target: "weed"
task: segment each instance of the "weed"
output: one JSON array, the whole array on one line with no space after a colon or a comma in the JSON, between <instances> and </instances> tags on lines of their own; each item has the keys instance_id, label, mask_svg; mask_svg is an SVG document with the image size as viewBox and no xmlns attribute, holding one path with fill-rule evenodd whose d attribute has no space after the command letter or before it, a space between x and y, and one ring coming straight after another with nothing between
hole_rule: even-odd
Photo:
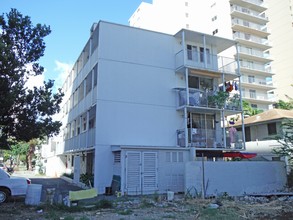
<instances>
[{"instance_id":1,"label":"weed","mask_svg":"<svg viewBox=\"0 0 293 220\"><path fill-rule=\"evenodd\" d=\"M84 216L83 216L78 219L80 220L90 220L88 217Z\"/></svg>"},{"instance_id":2,"label":"weed","mask_svg":"<svg viewBox=\"0 0 293 220\"><path fill-rule=\"evenodd\" d=\"M133 213L133 211L129 209L126 209L122 210L118 210L117 213L121 215L129 215Z\"/></svg>"},{"instance_id":3,"label":"weed","mask_svg":"<svg viewBox=\"0 0 293 220\"><path fill-rule=\"evenodd\" d=\"M99 201L97 205L98 208L104 209L109 208L113 208L113 202L109 200L103 199Z\"/></svg>"},{"instance_id":4,"label":"weed","mask_svg":"<svg viewBox=\"0 0 293 220\"><path fill-rule=\"evenodd\" d=\"M64 217L64 220L74 220L75 218L71 216L68 216Z\"/></svg>"},{"instance_id":5,"label":"weed","mask_svg":"<svg viewBox=\"0 0 293 220\"><path fill-rule=\"evenodd\" d=\"M142 199L141 203L140 208L149 208L154 206L154 204L147 200L146 199Z\"/></svg>"},{"instance_id":6,"label":"weed","mask_svg":"<svg viewBox=\"0 0 293 220\"><path fill-rule=\"evenodd\" d=\"M176 216L169 214L166 215L165 216L164 214L163 219L167 218L168 219L176 219Z\"/></svg>"}]
</instances>

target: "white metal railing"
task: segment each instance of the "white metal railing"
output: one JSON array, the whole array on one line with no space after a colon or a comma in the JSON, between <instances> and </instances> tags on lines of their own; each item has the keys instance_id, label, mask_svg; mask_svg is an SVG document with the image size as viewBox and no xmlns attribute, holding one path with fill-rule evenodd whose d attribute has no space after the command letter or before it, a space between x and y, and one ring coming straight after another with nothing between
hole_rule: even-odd
<instances>
[{"instance_id":1,"label":"white metal railing","mask_svg":"<svg viewBox=\"0 0 293 220\"><path fill-rule=\"evenodd\" d=\"M241 62L240 60L240 67L243 68L254 70L266 72L271 73L271 68L267 68L265 64L254 62L250 62L242 60Z\"/></svg>"},{"instance_id":2,"label":"white metal railing","mask_svg":"<svg viewBox=\"0 0 293 220\"><path fill-rule=\"evenodd\" d=\"M221 106L218 102L214 101L213 96L217 93L213 91L203 91L196 89L189 88L189 106L194 107L202 107L220 109L239 111L241 110L240 98L239 94L231 94L226 100ZM178 92L178 107L181 107L187 105L187 98L186 90L182 89Z\"/></svg>"},{"instance_id":3,"label":"white metal railing","mask_svg":"<svg viewBox=\"0 0 293 220\"><path fill-rule=\"evenodd\" d=\"M208 53L204 54L204 53L193 50L186 50L186 60L184 60L184 51L182 50L175 54L175 60L176 64L175 65L176 69L177 69L186 65L195 68L211 70L220 72L224 72L228 73L237 74L237 63L234 58L232 58L220 56L213 54Z\"/></svg>"},{"instance_id":4,"label":"white metal railing","mask_svg":"<svg viewBox=\"0 0 293 220\"><path fill-rule=\"evenodd\" d=\"M244 53L250 55L259 57L264 58L269 58L269 54L264 52L261 50L254 49L248 48L241 46L240 47L239 45L238 50L240 53Z\"/></svg>"},{"instance_id":5,"label":"white metal railing","mask_svg":"<svg viewBox=\"0 0 293 220\"><path fill-rule=\"evenodd\" d=\"M267 32L267 29L266 25L261 25L251 22L243 20L238 18L234 18L233 20L232 18L232 24L235 25L233 24L238 24L242 26L248 27L259 31Z\"/></svg>"},{"instance_id":6,"label":"white metal railing","mask_svg":"<svg viewBox=\"0 0 293 220\"><path fill-rule=\"evenodd\" d=\"M234 6L231 6L231 12L236 11L250 15L263 19L267 20L267 18L266 18L264 13L260 13L256 11L246 8L236 5L232 5Z\"/></svg>"},{"instance_id":7,"label":"white metal railing","mask_svg":"<svg viewBox=\"0 0 293 220\"><path fill-rule=\"evenodd\" d=\"M210 129L192 128L188 128L188 139L187 137L188 142L187 146L191 147L190 146L198 148L217 148L232 149L230 148L239 149L243 149L244 147L244 142L242 137L242 133L241 131L237 131L235 130L231 131L230 128L225 128L226 138L226 145L224 144L223 137L223 129ZM184 129L178 129L177 132L177 145L181 147L185 147L186 146L185 141L185 133Z\"/></svg>"},{"instance_id":8,"label":"white metal railing","mask_svg":"<svg viewBox=\"0 0 293 220\"><path fill-rule=\"evenodd\" d=\"M269 42L268 39L255 36L250 34L246 34L241 32L237 32L233 35L235 40L235 38L240 38L240 39L249 41L269 46Z\"/></svg>"},{"instance_id":9,"label":"white metal railing","mask_svg":"<svg viewBox=\"0 0 293 220\"><path fill-rule=\"evenodd\" d=\"M244 0L242 1L248 2L252 4L259 5L260 6L264 4L264 1L262 0Z\"/></svg>"},{"instance_id":10,"label":"white metal railing","mask_svg":"<svg viewBox=\"0 0 293 220\"><path fill-rule=\"evenodd\" d=\"M268 77L264 79L265 78L259 78L246 76L242 76L242 78L241 78L243 83L257 84L262 85L269 86L273 86L273 82L271 77Z\"/></svg>"},{"instance_id":11,"label":"white metal railing","mask_svg":"<svg viewBox=\"0 0 293 220\"><path fill-rule=\"evenodd\" d=\"M243 92L242 93L242 97L245 99L252 99L266 101L275 101L275 96L272 94L265 93L253 92L245 91Z\"/></svg>"}]
</instances>

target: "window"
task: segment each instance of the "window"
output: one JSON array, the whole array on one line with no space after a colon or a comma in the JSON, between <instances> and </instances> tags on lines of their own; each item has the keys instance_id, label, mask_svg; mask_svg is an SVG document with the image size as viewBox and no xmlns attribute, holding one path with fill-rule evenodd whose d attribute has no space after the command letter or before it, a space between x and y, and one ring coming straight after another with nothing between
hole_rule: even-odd
<instances>
[{"instance_id":1,"label":"window","mask_svg":"<svg viewBox=\"0 0 293 220\"><path fill-rule=\"evenodd\" d=\"M189 24L186 24L186 28L189 29Z\"/></svg>"},{"instance_id":2,"label":"window","mask_svg":"<svg viewBox=\"0 0 293 220\"><path fill-rule=\"evenodd\" d=\"M198 62L198 53L197 48L196 46L188 45L187 46L187 59L189 60L193 60L197 62Z\"/></svg>"},{"instance_id":3,"label":"window","mask_svg":"<svg viewBox=\"0 0 293 220\"><path fill-rule=\"evenodd\" d=\"M200 47L200 62L204 62L205 61L204 57L205 59L204 48L202 47ZM207 63L210 64L210 51L207 47L206 50Z\"/></svg>"},{"instance_id":4,"label":"window","mask_svg":"<svg viewBox=\"0 0 293 220\"><path fill-rule=\"evenodd\" d=\"M188 83L190 88L200 89L199 88L199 77L193 76L188 76Z\"/></svg>"},{"instance_id":5,"label":"window","mask_svg":"<svg viewBox=\"0 0 293 220\"><path fill-rule=\"evenodd\" d=\"M74 106L78 104L78 90L79 89L75 90L74 95Z\"/></svg>"},{"instance_id":6,"label":"window","mask_svg":"<svg viewBox=\"0 0 293 220\"><path fill-rule=\"evenodd\" d=\"M185 2L185 6L188 7L188 2Z\"/></svg>"},{"instance_id":7,"label":"window","mask_svg":"<svg viewBox=\"0 0 293 220\"><path fill-rule=\"evenodd\" d=\"M249 75L248 78L248 82L250 83L254 83L255 81L255 76Z\"/></svg>"},{"instance_id":8,"label":"window","mask_svg":"<svg viewBox=\"0 0 293 220\"><path fill-rule=\"evenodd\" d=\"M93 71L94 77L94 86L98 85L97 84L98 70L98 65L97 63L94 67Z\"/></svg>"},{"instance_id":9,"label":"window","mask_svg":"<svg viewBox=\"0 0 293 220\"><path fill-rule=\"evenodd\" d=\"M215 17L212 17L212 21L213 21L217 20L217 16L213 16Z\"/></svg>"},{"instance_id":10,"label":"window","mask_svg":"<svg viewBox=\"0 0 293 220\"><path fill-rule=\"evenodd\" d=\"M87 127L87 113L84 113L82 116L82 132L86 131Z\"/></svg>"},{"instance_id":11,"label":"window","mask_svg":"<svg viewBox=\"0 0 293 220\"><path fill-rule=\"evenodd\" d=\"M93 71L89 72L88 76L86 78L86 94L87 94L91 91L92 87L92 72Z\"/></svg>"},{"instance_id":12,"label":"window","mask_svg":"<svg viewBox=\"0 0 293 220\"><path fill-rule=\"evenodd\" d=\"M250 98L256 99L256 90L250 90L252 89L249 90Z\"/></svg>"},{"instance_id":13,"label":"window","mask_svg":"<svg viewBox=\"0 0 293 220\"><path fill-rule=\"evenodd\" d=\"M84 97L84 80L80 85L78 89L78 97L79 103Z\"/></svg>"},{"instance_id":14,"label":"window","mask_svg":"<svg viewBox=\"0 0 293 220\"><path fill-rule=\"evenodd\" d=\"M89 129L91 129L95 127L96 119L96 105L90 109L89 112Z\"/></svg>"},{"instance_id":15,"label":"window","mask_svg":"<svg viewBox=\"0 0 293 220\"><path fill-rule=\"evenodd\" d=\"M255 109L257 109L257 104L251 104L251 107Z\"/></svg>"},{"instance_id":16,"label":"window","mask_svg":"<svg viewBox=\"0 0 293 220\"><path fill-rule=\"evenodd\" d=\"M215 29L212 34L214 35L218 33L218 29Z\"/></svg>"},{"instance_id":17,"label":"window","mask_svg":"<svg viewBox=\"0 0 293 220\"><path fill-rule=\"evenodd\" d=\"M75 119L71 124L71 137L74 137L75 136L75 132L76 124L75 126L76 122Z\"/></svg>"},{"instance_id":18,"label":"window","mask_svg":"<svg viewBox=\"0 0 293 220\"><path fill-rule=\"evenodd\" d=\"M79 116L76 120L76 135L79 135L80 133L80 118Z\"/></svg>"},{"instance_id":19,"label":"window","mask_svg":"<svg viewBox=\"0 0 293 220\"><path fill-rule=\"evenodd\" d=\"M189 14L187 13L185 13L185 17L188 18L189 16Z\"/></svg>"},{"instance_id":20,"label":"window","mask_svg":"<svg viewBox=\"0 0 293 220\"><path fill-rule=\"evenodd\" d=\"M273 123L268 123L267 125L268 131L268 135L276 135L277 133L276 123L275 122Z\"/></svg>"}]
</instances>

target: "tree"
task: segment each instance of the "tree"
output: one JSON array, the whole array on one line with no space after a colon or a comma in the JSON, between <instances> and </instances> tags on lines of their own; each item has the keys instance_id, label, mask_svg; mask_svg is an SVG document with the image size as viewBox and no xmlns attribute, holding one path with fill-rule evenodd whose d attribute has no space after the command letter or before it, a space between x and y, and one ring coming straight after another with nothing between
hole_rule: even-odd
<instances>
[{"instance_id":1,"label":"tree","mask_svg":"<svg viewBox=\"0 0 293 220\"><path fill-rule=\"evenodd\" d=\"M293 120L289 120L289 119L282 123L280 130L280 135L276 137L276 138L280 144L281 142L281 147L276 148L275 147L274 152L281 156L288 156L290 160L291 158L292 160L293 152Z\"/></svg>"},{"instance_id":2,"label":"tree","mask_svg":"<svg viewBox=\"0 0 293 220\"><path fill-rule=\"evenodd\" d=\"M245 100L242 101L243 111L244 115L252 116L260 113L264 111L263 110L257 109L251 107L250 103Z\"/></svg>"},{"instance_id":3,"label":"tree","mask_svg":"<svg viewBox=\"0 0 293 220\"><path fill-rule=\"evenodd\" d=\"M278 109L282 109L289 110L293 109L293 100L289 100L288 102L281 100L280 100L276 103L275 103L274 107Z\"/></svg>"},{"instance_id":4,"label":"tree","mask_svg":"<svg viewBox=\"0 0 293 220\"><path fill-rule=\"evenodd\" d=\"M55 94L53 91L54 81L50 80L42 85L29 90L26 85L28 77L42 74L44 69L37 61L44 55L45 45L43 38L47 36L51 31L49 26L38 24L34 27L29 16L24 16L14 8L6 15L6 20L3 13L0 17L0 149L11 143L18 141L23 141L27 142L33 139L47 136L51 136L58 133L62 122L53 121L52 116L60 111L60 105L63 95L60 88Z\"/></svg>"}]
</instances>

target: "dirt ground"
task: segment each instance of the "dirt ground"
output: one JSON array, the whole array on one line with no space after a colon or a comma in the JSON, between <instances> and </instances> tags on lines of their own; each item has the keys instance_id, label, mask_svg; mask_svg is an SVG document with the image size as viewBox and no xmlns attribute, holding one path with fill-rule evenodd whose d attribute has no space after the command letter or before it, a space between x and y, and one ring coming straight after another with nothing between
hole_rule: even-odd
<instances>
[{"instance_id":1,"label":"dirt ground","mask_svg":"<svg viewBox=\"0 0 293 220\"><path fill-rule=\"evenodd\" d=\"M45 219L68 220L91 220L102 219L119 220L128 219L132 220L137 219L145 220L158 219L178 219L182 220L207 219L223 219L227 220L248 219L259 219L263 220L272 219L293 219L293 198L289 197L259 198L250 198L246 197L236 198L198 199L200 198L189 199L177 195L173 201L167 201L165 197L160 195L154 195L146 197L128 197L105 199L99 199L88 202L80 202L75 206L69 207L62 205L56 205L42 204L39 206L26 206L23 199L13 200L7 203L0 204L0 219L7 220L30 220L34 219L41 220Z\"/></svg>"}]
</instances>

